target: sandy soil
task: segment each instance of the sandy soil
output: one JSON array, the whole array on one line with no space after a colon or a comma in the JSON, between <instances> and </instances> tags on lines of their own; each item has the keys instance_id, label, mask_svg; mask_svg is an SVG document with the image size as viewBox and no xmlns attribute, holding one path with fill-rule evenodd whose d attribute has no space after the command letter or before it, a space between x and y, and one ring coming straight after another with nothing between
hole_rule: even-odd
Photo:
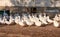
<instances>
[{"instance_id":1,"label":"sandy soil","mask_svg":"<svg viewBox=\"0 0 60 37\"><path fill-rule=\"evenodd\" d=\"M18 25L0 25L0 37L60 37L60 28L56 28L52 25L47 26L43 27L39 27L33 26L29 27L31 26L26 27L22 27Z\"/></svg>"}]
</instances>

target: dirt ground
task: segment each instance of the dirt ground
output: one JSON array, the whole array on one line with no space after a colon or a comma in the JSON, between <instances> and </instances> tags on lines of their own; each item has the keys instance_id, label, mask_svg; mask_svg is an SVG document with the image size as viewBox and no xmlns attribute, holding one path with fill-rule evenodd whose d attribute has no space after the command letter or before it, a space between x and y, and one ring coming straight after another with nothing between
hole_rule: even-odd
<instances>
[{"instance_id":1,"label":"dirt ground","mask_svg":"<svg viewBox=\"0 0 60 37\"><path fill-rule=\"evenodd\" d=\"M0 37L60 37L60 28L56 28L52 25L47 26L43 27L31 26L26 27L22 27L19 25L0 25Z\"/></svg>"}]
</instances>

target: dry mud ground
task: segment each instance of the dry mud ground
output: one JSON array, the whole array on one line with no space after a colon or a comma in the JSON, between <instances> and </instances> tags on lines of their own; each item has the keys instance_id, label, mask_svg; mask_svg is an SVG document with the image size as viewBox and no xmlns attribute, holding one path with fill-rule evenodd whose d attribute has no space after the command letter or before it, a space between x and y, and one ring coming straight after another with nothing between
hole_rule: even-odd
<instances>
[{"instance_id":1,"label":"dry mud ground","mask_svg":"<svg viewBox=\"0 0 60 37\"><path fill-rule=\"evenodd\" d=\"M56 28L52 25L47 26L43 27L38 27L34 26L28 27L22 27L18 25L0 25L0 37L60 37L60 28Z\"/></svg>"}]
</instances>

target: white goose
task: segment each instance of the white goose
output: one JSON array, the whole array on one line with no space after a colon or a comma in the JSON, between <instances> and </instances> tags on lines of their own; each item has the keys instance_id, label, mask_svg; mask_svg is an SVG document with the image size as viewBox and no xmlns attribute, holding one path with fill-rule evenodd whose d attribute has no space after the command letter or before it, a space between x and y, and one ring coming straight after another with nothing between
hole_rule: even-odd
<instances>
[{"instance_id":1,"label":"white goose","mask_svg":"<svg viewBox=\"0 0 60 37\"><path fill-rule=\"evenodd\" d=\"M38 18L35 16L33 16L34 21L36 26L42 26L42 22L40 22Z\"/></svg>"},{"instance_id":2,"label":"white goose","mask_svg":"<svg viewBox=\"0 0 60 37\"><path fill-rule=\"evenodd\" d=\"M19 21L19 25L22 26L26 26L23 19L21 18Z\"/></svg>"},{"instance_id":3,"label":"white goose","mask_svg":"<svg viewBox=\"0 0 60 37\"><path fill-rule=\"evenodd\" d=\"M40 15L39 14L39 19L42 23L46 25L47 24L48 24L46 20L46 18L45 18Z\"/></svg>"},{"instance_id":4,"label":"white goose","mask_svg":"<svg viewBox=\"0 0 60 37\"><path fill-rule=\"evenodd\" d=\"M60 27L60 23L54 20L53 25L55 27Z\"/></svg>"},{"instance_id":5,"label":"white goose","mask_svg":"<svg viewBox=\"0 0 60 37\"><path fill-rule=\"evenodd\" d=\"M47 18L47 22L49 23L53 23L53 20L50 19L48 15Z\"/></svg>"},{"instance_id":6,"label":"white goose","mask_svg":"<svg viewBox=\"0 0 60 37\"><path fill-rule=\"evenodd\" d=\"M30 15L28 16L30 21L34 24L34 20L32 16Z\"/></svg>"},{"instance_id":7,"label":"white goose","mask_svg":"<svg viewBox=\"0 0 60 37\"><path fill-rule=\"evenodd\" d=\"M34 24L28 17L29 16L24 15L24 20L28 26L30 26Z\"/></svg>"},{"instance_id":8,"label":"white goose","mask_svg":"<svg viewBox=\"0 0 60 37\"><path fill-rule=\"evenodd\" d=\"M17 24L19 24L21 26L26 26L24 22L23 17L22 17L18 15L19 16L15 19Z\"/></svg>"}]
</instances>

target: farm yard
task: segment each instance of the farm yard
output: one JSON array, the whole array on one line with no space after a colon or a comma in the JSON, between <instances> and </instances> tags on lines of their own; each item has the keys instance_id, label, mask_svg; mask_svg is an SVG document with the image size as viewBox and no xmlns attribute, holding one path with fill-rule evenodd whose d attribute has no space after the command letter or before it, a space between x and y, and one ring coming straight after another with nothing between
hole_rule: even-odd
<instances>
[{"instance_id":1,"label":"farm yard","mask_svg":"<svg viewBox=\"0 0 60 37\"><path fill-rule=\"evenodd\" d=\"M1 16L0 16L0 37L60 37L60 28L59 27L60 27L60 22L59 21L60 21L60 14L56 14L53 20L50 18L50 16L47 15L45 12L43 15L42 14L35 14L35 15L32 13L32 15L26 13L22 13L22 16L20 14L17 13L17 14L14 14L15 15L13 18L12 14L9 15L9 13L5 13L10 11L0 11L1 14ZM9 18L6 18L9 17ZM3 17L2 16L3 15ZM37 16L37 15L39 15ZM4 18L2 19L2 18ZM22 20L24 20L22 21ZM34 20L33 19L34 19ZM24 23L25 22L25 23ZM25 26L26 25L26 26Z\"/></svg>"},{"instance_id":2,"label":"farm yard","mask_svg":"<svg viewBox=\"0 0 60 37\"><path fill-rule=\"evenodd\" d=\"M0 37L60 37L60 4L59 6L60 2L59 0L0 0Z\"/></svg>"},{"instance_id":3,"label":"farm yard","mask_svg":"<svg viewBox=\"0 0 60 37\"><path fill-rule=\"evenodd\" d=\"M31 26L26 27L22 27L19 25L0 25L0 37L60 37L60 28L56 28L52 25L50 25L43 27Z\"/></svg>"}]
</instances>

